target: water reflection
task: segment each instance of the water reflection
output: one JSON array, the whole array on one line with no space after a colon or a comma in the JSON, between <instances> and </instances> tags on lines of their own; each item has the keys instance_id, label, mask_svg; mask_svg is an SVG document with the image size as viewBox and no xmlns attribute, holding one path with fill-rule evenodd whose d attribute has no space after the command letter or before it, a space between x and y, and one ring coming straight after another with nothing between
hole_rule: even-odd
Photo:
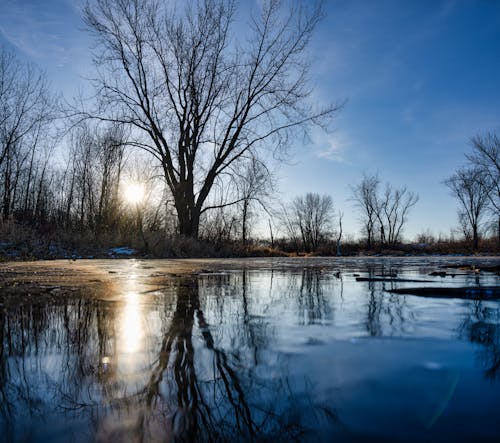
<instances>
[{"instance_id":1,"label":"water reflection","mask_svg":"<svg viewBox=\"0 0 500 443\"><path fill-rule=\"evenodd\" d=\"M392 433L402 439L407 431L431 441L447 435L439 425L455 413L452 398L473 386L486 404L493 402L500 389L481 385L481 372L492 381L498 380L500 361L499 305L495 303L437 302L385 293L383 283L356 283L351 270L302 269L285 271L243 271L181 277L164 282L160 289L151 290L140 273L124 274L108 297L98 298L76 294L71 297L30 299L0 310L0 414L0 430L8 441L271 441L313 440L381 438L386 435L384 410L377 410L378 425L369 422L368 399L376 399L381 391L387 402L387 417L423 409L401 395L388 396L386 388L395 393L406 392L409 380L416 386L425 387L442 380L447 399L421 427L404 421L390 425ZM403 269L368 267L360 271L370 275L401 273ZM460 367L470 353L477 356L477 367ZM486 441L500 435L492 424L483 436ZM411 338L418 341L382 341L388 337ZM475 435L473 431L456 434L458 440ZM441 323L436 333L436 316ZM491 415L483 411L482 421ZM440 391L440 381L433 391Z\"/></svg>"},{"instance_id":2,"label":"water reflection","mask_svg":"<svg viewBox=\"0 0 500 443\"><path fill-rule=\"evenodd\" d=\"M395 289L399 284L393 281L387 282L377 282L376 277L395 277L400 273L400 268L392 266L388 269L383 266L382 267L371 265L366 267L366 274L369 281L365 283L369 297L366 306L366 329L370 336L374 337L403 335L408 332L406 328L409 322L415 321L415 315L409 307L405 297L390 295L386 292L386 289Z\"/></svg>"},{"instance_id":3,"label":"water reflection","mask_svg":"<svg viewBox=\"0 0 500 443\"><path fill-rule=\"evenodd\" d=\"M496 381L500 380L500 310L496 304L480 301L473 301L469 307L469 313L465 317L460 329L467 339L474 343L480 345L478 352L478 358L484 370L485 376L492 381Z\"/></svg>"},{"instance_id":4,"label":"water reflection","mask_svg":"<svg viewBox=\"0 0 500 443\"><path fill-rule=\"evenodd\" d=\"M141 347L141 341L143 337L143 318L141 310L141 305L139 301L139 295L135 289L135 280L133 277L130 282L131 288L124 294L124 305L120 321L120 351L124 353L132 354L137 352Z\"/></svg>"}]
</instances>

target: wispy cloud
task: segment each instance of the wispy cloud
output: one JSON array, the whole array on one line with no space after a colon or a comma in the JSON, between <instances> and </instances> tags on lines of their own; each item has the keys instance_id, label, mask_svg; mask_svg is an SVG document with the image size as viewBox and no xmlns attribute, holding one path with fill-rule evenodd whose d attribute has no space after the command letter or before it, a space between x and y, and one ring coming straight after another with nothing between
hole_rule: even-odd
<instances>
[{"instance_id":1,"label":"wispy cloud","mask_svg":"<svg viewBox=\"0 0 500 443\"><path fill-rule=\"evenodd\" d=\"M57 66L62 67L68 65L74 58L75 50L78 45L77 28L78 17L74 9L69 7L69 2L65 0L28 1L14 0L2 0L2 13L0 17L0 35L8 43L35 61L50 61Z\"/></svg>"},{"instance_id":2,"label":"wispy cloud","mask_svg":"<svg viewBox=\"0 0 500 443\"><path fill-rule=\"evenodd\" d=\"M312 135L312 140L314 147L314 152L316 157L330 161L340 163L345 163L346 161L345 155L348 150L350 144L347 140L346 136L338 133L330 133L318 132Z\"/></svg>"}]
</instances>

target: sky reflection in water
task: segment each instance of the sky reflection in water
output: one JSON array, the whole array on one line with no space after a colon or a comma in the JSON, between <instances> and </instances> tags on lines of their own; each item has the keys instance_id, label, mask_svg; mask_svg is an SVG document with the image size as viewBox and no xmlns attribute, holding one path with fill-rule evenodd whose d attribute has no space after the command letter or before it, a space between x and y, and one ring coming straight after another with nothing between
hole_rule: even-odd
<instances>
[{"instance_id":1,"label":"sky reflection in water","mask_svg":"<svg viewBox=\"0 0 500 443\"><path fill-rule=\"evenodd\" d=\"M282 441L498 441L500 437L500 302L420 298L387 293L384 289L416 285L412 283L358 282L354 275L373 276L395 272L400 276L420 280L428 279L429 268L418 262L382 262L257 270L235 269L227 272L202 274L166 280L163 288L148 287L149 266L133 261L125 263L114 290L105 298L78 296L41 303L34 299L0 310L0 332L3 346L0 367L0 430L8 441L259 441L263 440ZM466 274L438 279L420 285L499 285L499 276Z\"/></svg>"}]
</instances>

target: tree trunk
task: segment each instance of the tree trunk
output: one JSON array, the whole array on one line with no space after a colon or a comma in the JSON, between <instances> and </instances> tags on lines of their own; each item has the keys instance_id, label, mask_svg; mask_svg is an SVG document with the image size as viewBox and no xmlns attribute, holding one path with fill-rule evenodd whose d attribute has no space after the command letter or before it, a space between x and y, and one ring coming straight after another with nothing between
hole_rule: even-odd
<instances>
[{"instance_id":1,"label":"tree trunk","mask_svg":"<svg viewBox=\"0 0 500 443\"><path fill-rule=\"evenodd\" d=\"M176 201L176 207L178 219L179 229L179 233L181 236L188 237L195 239L198 239L199 233L199 227L200 213L195 206L190 207L184 203L180 202L179 205Z\"/></svg>"},{"instance_id":2,"label":"tree trunk","mask_svg":"<svg viewBox=\"0 0 500 443\"><path fill-rule=\"evenodd\" d=\"M245 247L247 243L247 228L248 208L249 202L248 200L244 200L243 204L242 223L242 242Z\"/></svg>"},{"instance_id":3,"label":"tree trunk","mask_svg":"<svg viewBox=\"0 0 500 443\"><path fill-rule=\"evenodd\" d=\"M497 249L500 250L500 214L498 218L497 235Z\"/></svg>"},{"instance_id":4,"label":"tree trunk","mask_svg":"<svg viewBox=\"0 0 500 443\"><path fill-rule=\"evenodd\" d=\"M371 225L367 225L367 249L371 249L372 245L372 230L370 226Z\"/></svg>"},{"instance_id":5,"label":"tree trunk","mask_svg":"<svg viewBox=\"0 0 500 443\"><path fill-rule=\"evenodd\" d=\"M478 249L478 242L479 244L478 235L478 228L475 224L473 227L473 247L474 251L477 251Z\"/></svg>"},{"instance_id":6,"label":"tree trunk","mask_svg":"<svg viewBox=\"0 0 500 443\"><path fill-rule=\"evenodd\" d=\"M197 201L195 201L194 188L194 183L192 174L180 182L171 190L174 198L174 204L177 212L179 233L181 236L198 239L199 235L199 224L201 212L201 206L206 197L199 195Z\"/></svg>"},{"instance_id":7,"label":"tree trunk","mask_svg":"<svg viewBox=\"0 0 500 443\"><path fill-rule=\"evenodd\" d=\"M270 219L268 219L269 227L270 231L271 247L273 250L274 248L274 239L272 227ZM500 218L499 220L499 225L500 223ZM500 234L499 235L500 237Z\"/></svg>"},{"instance_id":8,"label":"tree trunk","mask_svg":"<svg viewBox=\"0 0 500 443\"><path fill-rule=\"evenodd\" d=\"M10 214L11 200L11 184L10 167L8 162L5 170L4 177L4 183L3 206L3 217L6 221Z\"/></svg>"}]
</instances>

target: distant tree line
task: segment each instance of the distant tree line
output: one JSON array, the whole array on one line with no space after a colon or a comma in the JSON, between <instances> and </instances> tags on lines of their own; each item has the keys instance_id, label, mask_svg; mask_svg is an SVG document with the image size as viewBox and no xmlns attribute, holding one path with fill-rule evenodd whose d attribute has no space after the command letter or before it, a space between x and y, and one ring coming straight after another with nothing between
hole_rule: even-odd
<instances>
[{"instance_id":1,"label":"distant tree line","mask_svg":"<svg viewBox=\"0 0 500 443\"><path fill-rule=\"evenodd\" d=\"M174 195L162 179L161 162L159 166L141 157L131 157L130 145L135 146L128 128L116 122L96 122L90 118L65 127L59 99L50 90L45 76L32 65L24 65L3 48L0 60L1 115L0 120L1 147L0 164L0 207L3 223L15 222L41 230L63 229L69 232L91 234L96 240L111 234L121 237L142 236L146 244L145 233L157 232L172 237L182 235ZM339 247L342 236L342 215L334 210L332 196L308 193L282 205L276 205L274 175L267 165L256 156L244 156L236 165L229 167L225 175L214 182L211 193L200 213L199 237L218 246L235 241L248 246L255 231L254 224L259 214L267 215L272 247L274 242L273 234L281 233L294 251L315 252L334 241ZM394 189L389 185L380 193L380 181L377 176L367 176L352 189L353 197L361 211L368 249L377 244L393 247L399 242L409 209L416 203L416 196L405 188ZM124 199L124 186L135 178L150 188L144 200L132 208ZM63 153L56 148L61 144L67 148Z\"/></svg>"},{"instance_id":2,"label":"distant tree line","mask_svg":"<svg viewBox=\"0 0 500 443\"><path fill-rule=\"evenodd\" d=\"M21 63L12 53L1 47L0 59L0 223L5 233L9 224L16 223L42 231L64 230L75 234L88 233L96 239L112 234L124 238L149 232L161 232L165 235L173 237L181 234L174 197L161 179L161 167L143 156L132 156L130 132L126 127L115 122L80 121L68 127L59 98L51 92L45 75L34 66ZM230 168L225 179L216 183L204 209L200 214L201 238L217 244L238 240L247 245L252 235L251 224L259 210L265 209L274 187L273 172L258 158L250 156L240 161L237 167ZM123 198L127 183L135 181L146 186L147 191L143 201L132 206Z\"/></svg>"},{"instance_id":3,"label":"distant tree line","mask_svg":"<svg viewBox=\"0 0 500 443\"><path fill-rule=\"evenodd\" d=\"M54 147L49 141L49 133L52 128L51 124L55 119L53 98L49 92L46 79L34 66L21 64L11 53L1 49L0 54L0 133L1 215L5 219L14 214L21 219L31 219L45 215L51 202L46 192L54 178L48 168L49 160Z\"/></svg>"}]
</instances>

